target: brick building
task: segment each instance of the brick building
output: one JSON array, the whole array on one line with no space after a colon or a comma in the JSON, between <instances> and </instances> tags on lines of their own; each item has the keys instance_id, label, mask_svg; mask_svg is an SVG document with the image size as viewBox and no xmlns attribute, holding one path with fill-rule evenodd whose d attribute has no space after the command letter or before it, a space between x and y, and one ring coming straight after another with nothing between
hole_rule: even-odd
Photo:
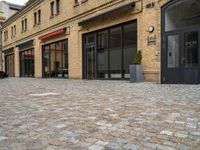
<instances>
[{"instance_id":1,"label":"brick building","mask_svg":"<svg viewBox=\"0 0 200 150\"><path fill-rule=\"evenodd\" d=\"M129 70L129 66L133 61L135 55L138 50L142 51L143 58L142 63L144 77L145 81L155 81L165 83L200 83L200 54L199 50L200 22L200 16L199 12L200 4L198 0L121 0L37 0L39 1L30 0L24 8L15 15L6 21L3 25L3 55L5 71L11 76L22 77L52 78L105 79L127 79L130 77Z\"/></svg>"},{"instance_id":2,"label":"brick building","mask_svg":"<svg viewBox=\"0 0 200 150\"><path fill-rule=\"evenodd\" d=\"M23 7L21 5L17 5L12 3L9 3L5 1L0 1L0 29L1 31L1 27L4 21L13 15ZM0 72L2 69L2 39L0 38ZM1 34L0 32L0 37L3 37L1 35Z\"/></svg>"}]
</instances>

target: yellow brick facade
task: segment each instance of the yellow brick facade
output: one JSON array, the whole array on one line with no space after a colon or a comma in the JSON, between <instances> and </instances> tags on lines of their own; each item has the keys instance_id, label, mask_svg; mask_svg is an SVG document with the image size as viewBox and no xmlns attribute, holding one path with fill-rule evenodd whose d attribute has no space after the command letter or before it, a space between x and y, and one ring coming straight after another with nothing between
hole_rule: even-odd
<instances>
[{"instance_id":1,"label":"yellow brick facade","mask_svg":"<svg viewBox=\"0 0 200 150\"><path fill-rule=\"evenodd\" d=\"M76 6L73 0L61 0L60 13L55 15L54 17L50 17L50 3L54 0L39 0L27 5L24 9L4 23L3 28L3 32L8 31L9 35L7 40L3 39L3 49L5 50L14 47L15 59L15 76L20 77L19 58L19 52L30 48L34 48L35 54L35 77L40 78L42 77L42 45L64 39L68 39L68 48L69 78L76 78L81 79L83 66L82 61L82 34L87 33L133 20L137 20L138 36L138 50L141 50L143 54L143 59L142 64L145 81L153 81L160 82L160 59L161 45L160 41L161 37L161 6L166 3L166 0L96 0L82 0L83 2ZM135 2L135 7L131 12L123 13L109 18L102 21L100 20L82 27L78 25L79 22L86 19L101 13L103 13L130 2ZM40 41L39 37L62 28L67 28L68 32L64 35L59 35L44 41ZM15 48L17 45L31 39L35 40L34 41L33 45L22 49ZM36 12L41 9L41 24L34 26L34 12ZM21 21L26 18L28 23L26 32L22 32L21 27ZM148 46L148 37L156 37L156 43ZM15 25L16 27L16 35L11 38L11 27ZM155 6L151 8L146 8L147 4L151 3L155 1ZM149 34L148 29L151 26L155 27L155 31Z\"/></svg>"}]
</instances>

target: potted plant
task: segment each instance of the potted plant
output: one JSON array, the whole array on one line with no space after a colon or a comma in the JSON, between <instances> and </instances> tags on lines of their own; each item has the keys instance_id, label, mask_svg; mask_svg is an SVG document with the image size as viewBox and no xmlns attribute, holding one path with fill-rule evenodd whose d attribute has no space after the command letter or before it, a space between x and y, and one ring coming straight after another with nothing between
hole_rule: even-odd
<instances>
[{"instance_id":1,"label":"potted plant","mask_svg":"<svg viewBox=\"0 0 200 150\"><path fill-rule=\"evenodd\" d=\"M142 60L142 52L139 50L136 55L134 59L133 64L132 63L129 67L130 71L130 81L131 83L136 82L141 82L143 81L142 68L142 64L141 66Z\"/></svg>"}]
</instances>

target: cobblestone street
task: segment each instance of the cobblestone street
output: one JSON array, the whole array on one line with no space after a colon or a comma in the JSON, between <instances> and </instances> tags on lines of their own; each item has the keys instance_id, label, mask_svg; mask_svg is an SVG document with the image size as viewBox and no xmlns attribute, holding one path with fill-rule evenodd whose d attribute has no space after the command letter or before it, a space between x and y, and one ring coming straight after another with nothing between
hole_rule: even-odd
<instances>
[{"instance_id":1,"label":"cobblestone street","mask_svg":"<svg viewBox=\"0 0 200 150\"><path fill-rule=\"evenodd\" d=\"M151 83L145 83L131 84L127 81L97 81L46 79L28 79L10 78L8 79L0 80L0 149L3 150L148 150L152 149L163 150L200 150L200 85L162 85Z\"/></svg>"}]
</instances>

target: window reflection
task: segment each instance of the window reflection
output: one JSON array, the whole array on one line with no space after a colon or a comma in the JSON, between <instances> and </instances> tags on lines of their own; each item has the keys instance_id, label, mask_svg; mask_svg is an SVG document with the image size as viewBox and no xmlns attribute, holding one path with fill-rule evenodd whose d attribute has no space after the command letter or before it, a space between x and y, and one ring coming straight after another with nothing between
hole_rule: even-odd
<instances>
[{"instance_id":1,"label":"window reflection","mask_svg":"<svg viewBox=\"0 0 200 150\"><path fill-rule=\"evenodd\" d=\"M83 58L85 63L85 77L95 78L106 79L113 79L130 78L129 69L129 65L132 64L134 58L137 51L137 22L132 22L126 24L118 25L117 27L113 27L92 33L84 36L84 50L85 54ZM88 62L92 62L93 64L90 63L93 69L93 71L92 72L88 72ZM89 52L91 48L92 49L92 55L87 55L90 54Z\"/></svg>"},{"instance_id":2,"label":"window reflection","mask_svg":"<svg viewBox=\"0 0 200 150\"><path fill-rule=\"evenodd\" d=\"M170 6L166 9L165 16L165 31L170 31L182 28L189 26L198 25L200 25L200 4L199 0L183 0L179 2L178 2L175 4L171 6Z\"/></svg>"},{"instance_id":3,"label":"window reflection","mask_svg":"<svg viewBox=\"0 0 200 150\"><path fill-rule=\"evenodd\" d=\"M31 49L27 50L20 52L20 76L23 77L34 77L34 72L35 74L34 69L34 49Z\"/></svg>"},{"instance_id":4,"label":"window reflection","mask_svg":"<svg viewBox=\"0 0 200 150\"><path fill-rule=\"evenodd\" d=\"M62 78L67 78L68 76L68 55L67 44L67 40L63 40L65 41L61 41L53 43L43 46L43 76L47 78L53 77Z\"/></svg>"}]
</instances>

